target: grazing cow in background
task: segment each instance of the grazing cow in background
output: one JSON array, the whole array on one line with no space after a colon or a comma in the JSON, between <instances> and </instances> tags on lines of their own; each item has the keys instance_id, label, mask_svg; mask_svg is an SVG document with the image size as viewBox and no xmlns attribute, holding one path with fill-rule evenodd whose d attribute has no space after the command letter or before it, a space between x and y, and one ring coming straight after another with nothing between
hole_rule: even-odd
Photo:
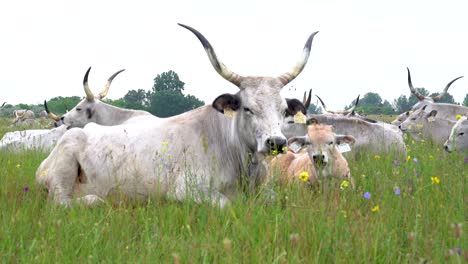
<instances>
[{"instance_id":1,"label":"grazing cow in background","mask_svg":"<svg viewBox=\"0 0 468 264\"><path fill-rule=\"evenodd\" d=\"M399 127L403 132L408 134L415 140L429 139L430 140L437 144L442 145L445 143L449 136L452 128L456 122L439 117L438 111L436 110L427 111L427 106L426 106L413 112L408 119L405 120Z\"/></svg>"},{"instance_id":2,"label":"grazing cow in background","mask_svg":"<svg viewBox=\"0 0 468 264\"><path fill-rule=\"evenodd\" d=\"M459 105L443 103L438 103L447 92L450 86L457 80L464 77L463 76L457 77L447 84L442 93L437 96L431 97L420 94L413 86L412 82L409 68L407 68L408 78L408 85L412 94L416 96L419 101L412 107L410 111L405 112L399 115L391 124L398 126L408 118L411 112L421 108L427 105L428 107L425 111L437 110L439 113L439 118L444 118L449 120L456 121L455 117L462 111L467 111L466 109L461 111Z\"/></svg>"},{"instance_id":3,"label":"grazing cow in background","mask_svg":"<svg viewBox=\"0 0 468 264\"><path fill-rule=\"evenodd\" d=\"M102 126L90 123L82 129L74 128L66 132L52 152L41 164L36 173L37 182L48 189L49 195L56 203L68 205L74 200L90 205L100 201L110 193L118 191L130 198L141 198L146 199L151 195L158 194L164 197L177 200L193 199L198 202L208 200L223 207L237 192L239 186L246 186L252 191L266 179L267 167L264 157L273 151L282 152L288 142L281 132L281 124L288 110L291 110L286 101L280 94L281 89L298 76L305 66L309 56L313 38L317 32L310 35L304 47L302 57L292 70L278 77L245 77L235 73L220 62L212 46L202 34L193 28L179 24L196 35L203 45L212 65L221 76L238 87L239 91L235 94L223 94L216 98L211 106L204 106L176 116L162 119L158 122L151 122L147 119L115 126Z\"/></svg>"},{"instance_id":4,"label":"grazing cow in background","mask_svg":"<svg viewBox=\"0 0 468 264\"><path fill-rule=\"evenodd\" d=\"M57 127L63 124L69 128L76 127L82 127L91 122L107 126L118 125L136 117L155 117L146 111L125 109L116 107L105 103L101 101L108 93L110 85L115 77L124 70L121 70L113 74L109 79L103 90L98 95L94 95L88 85L88 77L91 67L86 72L84 77L83 84L86 97L73 108L61 117L55 115L46 109L48 112L50 117L56 120L55 126Z\"/></svg>"},{"instance_id":5,"label":"grazing cow in background","mask_svg":"<svg viewBox=\"0 0 468 264\"><path fill-rule=\"evenodd\" d=\"M465 116L460 118L452 128L450 132L450 135L448 139L444 144L444 148L447 152L458 151L463 152L468 151L468 120L467 116Z\"/></svg>"},{"instance_id":6,"label":"grazing cow in background","mask_svg":"<svg viewBox=\"0 0 468 264\"><path fill-rule=\"evenodd\" d=\"M307 180L310 184L315 184L319 178L319 176L324 178L334 176L348 180L354 185L348 164L346 160L338 149L337 145L344 143L351 144L355 143L355 137L348 135L335 135L332 126L317 124L308 125L308 130L306 135L293 137L288 140L291 149L291 144L296 144L306 148L306 152L296 154L291 151L277 156L271 162L272 169L270 175L274 174L274 172L279 172L280 182L286 182L295 179L299 179L299 175L306 170L309 176Z\"/></svg>"},{"instance_id":7,"label":"grazing cow in background","mask_svg":"<svg viewBox=\"0 0 468 264\"><path fill-rule=\"evenodd\" d=\"M16 126L31 126L36 124L34 111L29 110L15 110L13 113L13 114L15 118L13 122L13 125Z\"/></svg>"},{"instance_id":8,"label":"grazing cow in background","mask_svg":"<svg viewBox=\"0 0 468 264\"><path fill-rule=\"evenodd\" d=\"M44 119L48 117L48 114L46 110L43 110L39 113L39 117L42 119Z\"/></svg>"}]
</instances>

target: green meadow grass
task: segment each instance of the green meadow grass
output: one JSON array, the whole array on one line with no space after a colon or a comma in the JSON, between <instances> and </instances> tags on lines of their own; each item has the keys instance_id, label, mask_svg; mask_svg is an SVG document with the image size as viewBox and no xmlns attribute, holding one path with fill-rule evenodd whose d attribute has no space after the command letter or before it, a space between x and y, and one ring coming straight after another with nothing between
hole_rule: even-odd
<instances>
[{"instance_id":1,"label":"green meadow grass","mask_svg":"<svg viewBox=\"0 0 468 264\"><path fill-rule=\"evenodd\" d=\"M262 190L259 195L243 193L226 208L220 209L207 204L198 204L188 201L180 203L153 198L145 202L121 201L110 198L103 206L92 208L77 206L66 208L54 205L35 182L35 170L48 153L27 151L16 154L0 151L0 258L2 263L100 262L153 263L362 263L416 263L427 261L434 263L460 263L468 261L467 224L468 209L467 166L463 156L455 153L448 155L439 148L426 143L413 143L408 140L409 156L397 162L392 156L368 156L348 160L357 188L322 188L318 191L313 191L299 181L287 186L281 186L273 180L266 189L273 188L276 193L276 200L265 199ZM458 224L462 224L462 235L456 233ZM367 191L371 199L363 197ZM322 186L328 186L327 182L322 181ZM460 256L457 252L458 247L462 252Z\"/></svg>"}]
</instances>

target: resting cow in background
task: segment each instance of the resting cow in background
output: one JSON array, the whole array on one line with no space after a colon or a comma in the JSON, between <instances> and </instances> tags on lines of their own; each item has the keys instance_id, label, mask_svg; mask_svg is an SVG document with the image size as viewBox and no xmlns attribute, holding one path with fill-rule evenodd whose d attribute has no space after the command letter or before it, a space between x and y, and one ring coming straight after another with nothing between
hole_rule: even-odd
<instances>
[{"instance_id":1,"label":"resting cow in background","mask_svg":"<svg viewBox=\"0 0 468 264\"><path fill-rule=\"evenodd\" d=\"M422 139L429 140L439 145L443 145L449 137L451 129L455 124L457 122L438 117L440 116L437 110L427 111L428 106L424 106L424 107L413 112L411 114L399 127L403 132L408 134L415 140L421 141Z\"/></svg>"},{"instance_id":2,"label":"resting cow in background","mask_svg":"<svg viewBox=\"0 0 468 264\"><path fill-rule=\"evenodd\" d=\"M450 86L457 80L463 77L463 76L458 77L449 82L444 89L440 95L432 97L426 96L419 93L413 86L411 79L410 71L407 67L408 77L408 85L412 94L419 100L410 110L399 115L391 124L398 126L407 119L411 112L420 109L427 104L426 111L437 110L439 113L439 118L444 118L449 120L456 121L456 115L462 112L466 112L468 108L464 110L460 108L461 106L453 104L442 103L438 103L443 97L447 92Z\"/></svg>"}]
</instances>

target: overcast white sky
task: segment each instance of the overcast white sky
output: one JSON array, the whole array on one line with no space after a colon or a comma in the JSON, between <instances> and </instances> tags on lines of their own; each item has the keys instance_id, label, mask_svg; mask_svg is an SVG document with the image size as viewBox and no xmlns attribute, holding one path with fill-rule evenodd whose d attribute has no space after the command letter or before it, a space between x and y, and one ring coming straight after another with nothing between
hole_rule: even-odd
<instances>
[{"instance_id":1,"label":"overcast white sky","mask_svg":"<svg viewBox=\"0 0 468 264\"><path fill-rule=\"evenodd\" d=\"M55 96L83 95L82 80L86 69L91 65L90 84L92 90L99 92L111 74L123 68L127 69L113 81L108 97L114 99L120 98L130 89L151 89L154 77L163 71L174 70L186 84L185 91L209 103L220 94L237 92L237 88L220 77L212 67L200 43L192 33L178 26L178 22L192 26L201 32L211 42L221 61L234 71L242 75L256 75L277 76L289 70L300 57L304 43L312 31L320 31L314 40L310 59L303 73L282 90L285 97L302 97L302 92L311 88L314 94L320 95L331 109L342 108L358 95L373 91L390 101L402 94L410 95L406 80L406 66L411 67L414 86L424 87L431 92L441 91L448 81L461 75L468 75L468 0L433 1L429 0L414 1L404 0L380 1L373 0L279 1L234 0L230 1L183 1L179 0L157 1L90 1L15 0L1 2L0 8L0 101L12 103L37 103ZM449 91L460 103L468 91L468 76L455 83Z\"/></svg>"}]
</instances>

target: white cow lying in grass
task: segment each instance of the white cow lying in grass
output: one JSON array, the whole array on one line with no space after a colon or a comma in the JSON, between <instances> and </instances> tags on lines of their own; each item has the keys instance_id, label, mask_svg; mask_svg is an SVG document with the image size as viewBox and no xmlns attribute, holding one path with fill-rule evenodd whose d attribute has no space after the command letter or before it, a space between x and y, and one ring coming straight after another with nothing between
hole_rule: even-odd
<instances>
[{"instance_id":1,"label":"white cow lying in grass","mask_svg":"<svg viewBox=\"0 0 468 264\"><path fill-rule=\"evenodd\" d=\"M439 118L438 110L425 111L426 106L422 108L417 110L410 114L409 118L407 119L399 126L401 130L411 136L412 139L419 141L423 139L425 140L429 140L439 145L443 145L450 136L450 132L452 128L456 122L442 118Z\"/></svg>"},{"instance_id":2,"label":"white cow lying in grass","mask_svg":"<svg viewBox=\"0 0 468 264\"><path fill-rule=\"evenodd\" d=\"M113 79L124 70L121 70L115 73L109 78L102 92L95 96L91 91L88 85L88 77L91 67L87 71L84 77L83 85L86 96L78 105L61 117L56 115L48 109L47 102L44 100L44 106L48 115L51 119L55 120L54 125L58 128L50 129L30 130L18 131L6 133L0 142L0 149L14 152L31 149L42 149L45 151L50 151L65 132L72 127L82 127L91 122L103 125L117 125L125 123L131 118L142 117L158 120L158 118L145 111L118 108L100 101L106 96Z\"/></svg>"},{"instance_id":3,"label":"white cow lying in grass","mask_svg":"<svg viewBox=\"0 0 468 264\"><path fill-rule=\"evenodd\" d=\"M308 177L307 181L312 185L316 184L317 180L333 176L338 178L347 180L354 186L347 160L343 156L337 146L344 143L352 145L356 139L350 135L335 135L332 126L319 124L312 124L308 126L308 130L306 135L293 137L288 140L290 146L289 151L285 154L280 154L271 161L271 175L278 173L280 177L280 181L284 183L293 180L299 180L299 176L304 172L307 172ZM291 149L297 146L300 148L304 147L307 152L294 153Z\"/></svg>"},{"instance_id":4,"label":"white cow lying in grass","mask_svg":"<svg viewBox=\"0 0 468 264\"><path fill-rule=\"evenodd\" d=\"M231 71L219 61L211 45L202 34L190 27L182 25L196 35L203 45L212 65L221 76L237 86L240 90L235 94L224 94L215 99L211 106L204 106L177 116L153 121L148 119L116 126L101 126L93 123L86 125L83 129L77 128L70 129L61 139L48 157L41 164L36 172L36 179L40 185L48 189L50 198L59 204L69 205L73 200L90 205L100 201L111 193L116 192L131 198L147 199L150 195L159 195L166 198L182 201L188 198L198 202L207 200L222 207L237 193L239 185L247 186L252 191L265 180L267 172L264 158L272 151L282 151L288 142L281 132L281 124L290 107L287 102L280 94L281 89L300 74L308 59L315 32L308 39L304 47L301 59L291 71L277 77L243 77Z\"/></svg>"}]
</instances>

